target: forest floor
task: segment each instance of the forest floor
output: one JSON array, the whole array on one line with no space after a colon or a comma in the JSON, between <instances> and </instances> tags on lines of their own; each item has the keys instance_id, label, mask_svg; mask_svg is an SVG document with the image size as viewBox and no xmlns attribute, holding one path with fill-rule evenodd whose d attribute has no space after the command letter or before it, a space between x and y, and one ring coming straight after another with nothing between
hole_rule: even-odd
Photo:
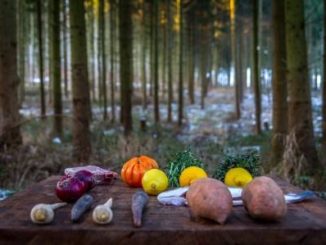
<instances>
[{"instance_id":1,"label":"forest floor","mask_svg":"<svg viewBox=\"0 0 326 245\"><path fill-rule=\"evenodd\" d=\"M144 154L154 157L164 169L175 154L189 148L205 165L211 176L227 152L239 152L250 149L256 151L260 154L263 173L269 173L274 170L269 164L271 126L271 97L262 95L262 121L264 125L262 135L255 135L254 130L255 121L254 114L254 98L251 92L245 93L241 109L241 120L235 120L233 89L225 88L216 88L210 90L205 101L205 109L201 108L199 104L199 95L195 95L197 100L195 105L185 105L185 114L184 125L181 130L173 123L166 123L167 107L163 103L160 108L161 121L159 129L153 125L153 109L150 105L145 113L140 104L133 107L134 133L128 138L122 137L122 128L118 125L102 120L102 110L97 107L93 107L93 121L91 126L93 154L89 164L94 164L112 169L119 172L123 163L134 155ZM0 188L6 188L20 190L51 175L61 175L66 167L75 166L80 164L72 160L72 148L71 141L72 137L70 129L71 123L71 107L65 106L63 121L65 127L63 137L60 139L51 137L52 118L50 109L46 120L40 120L37 101L31 100L20 110L24 118L22 129L24 144L21 148L11 152L6 152L0 155ZM314 108L315 127L319 127L321 119L320 114L320 98L313 99ZM140 118L146 116L147 128L145 132L140 129ZM174 102L173 107L173 122L176 122L177 106ZM320 134L317 129L316 135Z\"/></svg>"}]
</instances>

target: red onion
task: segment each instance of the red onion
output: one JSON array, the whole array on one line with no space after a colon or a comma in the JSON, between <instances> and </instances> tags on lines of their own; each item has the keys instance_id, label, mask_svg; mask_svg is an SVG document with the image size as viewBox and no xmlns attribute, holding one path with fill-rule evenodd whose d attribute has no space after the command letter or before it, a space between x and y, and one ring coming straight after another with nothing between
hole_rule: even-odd
<instances>
[{"instance_id":1,"label":"red onion","mask_svg":"<svg viewBox=\"0 0 326 245\"><path fill-rule=\"evenodd\" d=\"M96 185L93 174L89 171L85 170L81 170L77 172L72 176L74 177L85 183L87 186L88 191Z\"/></svg>"},{"instance_id":2,"label":"red onion","mask_svg":"<svg viewBox=\"0 0 326 245\"><path fill-rule=\"evenodd\" d=\"M56 186L56 194L58 198L65 202L73 202L80 198L88 189L88 185L87 183L82 181L75 177L63 176L59 181Z\"/></svg>"}]
</instances>

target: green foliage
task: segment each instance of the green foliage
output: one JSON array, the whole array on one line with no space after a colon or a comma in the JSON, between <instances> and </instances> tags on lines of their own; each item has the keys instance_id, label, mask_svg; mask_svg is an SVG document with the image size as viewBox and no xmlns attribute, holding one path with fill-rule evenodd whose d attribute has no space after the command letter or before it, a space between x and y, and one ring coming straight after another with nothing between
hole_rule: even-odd
<instances>
[{"instance_id":1,"label":"green foliage","mask_svg":"<svg viewBox=\"0 0 326 245\"><path fill-rule=\"evenodd\" d=\"M204 166L203 165L202 161L198 159L190 149L183 151L176 154L174 158L172 160L168 161L167 169L167 173L169 181L169 185L172 187L178 187L179 185L179 177L182 171L186 168L192 166L197 166L202 168Z\"/></svg>"},{"instance_id":2,"label":"green foliage","mask_svg":"<svg viewBox=\"0 0 326 245\"><path fill-rule=\"evenodd\" d=\"M217 166L215 171L213 175L213 177L219 180L224 181L224 178L226 173L229 169L237 167L241 167L247 169L253 176L257 176L260 175L261 170L259 154L255 151L250 151L240 154L227 154L224 156L224 160Z\"/></svg>"}]
</instances>

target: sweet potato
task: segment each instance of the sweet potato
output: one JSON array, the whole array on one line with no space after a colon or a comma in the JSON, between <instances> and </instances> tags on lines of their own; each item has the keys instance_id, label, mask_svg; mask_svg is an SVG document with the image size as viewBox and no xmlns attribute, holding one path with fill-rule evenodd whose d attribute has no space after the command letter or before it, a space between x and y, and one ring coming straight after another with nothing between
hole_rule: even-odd
<instances>
[{"instance_id":1,"label":"sweet potato","mask_svg":"<svg viewBox=\"0 0 326 245\"><path fill-rule=\"evenodd\" d=\"M230 214L232 210L232 198L231 194L226 186L222 182L215 179L209 178L204 178L196 181L191 184L187 193L186 198L191 211L193 218L197 219L200 217L210 219L220 224L224 224Z\"/></svg>"},{"instance_id":2,"label":"sweet potato","mask_svg":"<svg viewBox=\"0 0 326 245\"><path fill-rule=\"evenodd\" d=\"M264 220L275 221L279 220L286 215L287 207L283 193L281 189L274 180L268 177L263 176L254 178L244 189L242 193L242 197L244 206L248 212L251 217Z\"/></svg>"}]
</instances>

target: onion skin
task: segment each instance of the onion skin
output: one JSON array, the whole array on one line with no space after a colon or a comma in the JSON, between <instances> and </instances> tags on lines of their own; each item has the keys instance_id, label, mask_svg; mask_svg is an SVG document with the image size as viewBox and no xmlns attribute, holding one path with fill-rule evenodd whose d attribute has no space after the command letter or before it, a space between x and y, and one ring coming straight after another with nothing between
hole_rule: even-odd
<instances>
[{"instance_id":1,"label":"onion skin","mask_svg":"<svg viewBox=\"0 0 326 245\"><path fill-rule=\"evenodd\" d=\"M65 202L73 202L80 198L81 196L87 192L88 188L88 184L75 177L73 177L63 176L58 182L55 189L57 197L61 200Z\"/></svg>"},{"instance_id":2,"label":"onion skin","mask_svg":"<svg viewBox=\"0 0 326 245\"><path fill-rule=\"evenodd\" d=\"M87 189L89 190L93 188L96 184L94 180L94 176L93 175L90 171L85 170L81 170L77 172L72 176L74 177L85 183L87 185Z\"/></svg>"}]
</instances>

